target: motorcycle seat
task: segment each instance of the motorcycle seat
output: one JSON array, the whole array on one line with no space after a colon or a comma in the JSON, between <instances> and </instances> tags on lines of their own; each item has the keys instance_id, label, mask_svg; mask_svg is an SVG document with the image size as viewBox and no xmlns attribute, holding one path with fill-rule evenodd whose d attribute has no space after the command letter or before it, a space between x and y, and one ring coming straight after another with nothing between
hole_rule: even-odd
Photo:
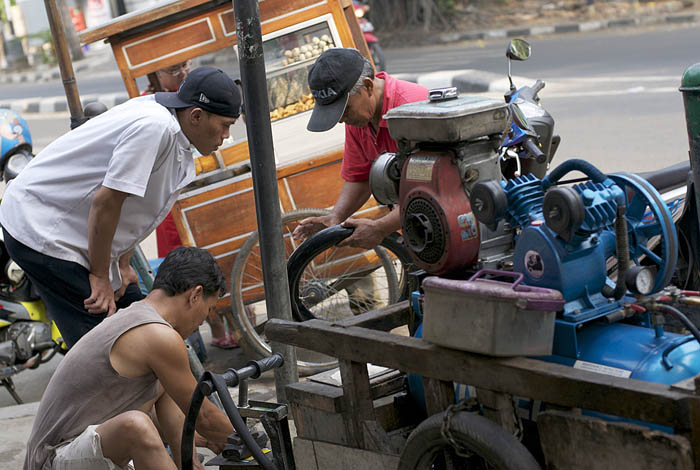
<instances>
[{"instance_id":1,"label":"motorcycle seat","mask_svg":"<svg viewBox=\"0 0 700 470\"><path fill-rule=\"evenodd\" d=\"M680 187L687 184L687 178L690 171L690 161L685 161L661 169L648 172L638 173L638 175L645 179L660 192L662 192Z\"/></svg>"}]
</instances>

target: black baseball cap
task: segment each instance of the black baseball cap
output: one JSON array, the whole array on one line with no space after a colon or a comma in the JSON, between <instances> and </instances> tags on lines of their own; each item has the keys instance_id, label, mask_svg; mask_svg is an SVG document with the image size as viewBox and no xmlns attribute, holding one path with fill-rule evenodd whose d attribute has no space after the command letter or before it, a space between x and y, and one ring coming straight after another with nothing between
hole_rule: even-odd
<instances>
[{"instance_id":1,"label":"black baseball cap","mask_svg":"<svg viewBox=\"0 0 700 470\"><path fill-rule=\"evenodd\" d=\"M309 86L315 102L312 114L307 126L308 131L318 132L327 131L337 124L342 116L348 101L349 93L361 75L365 61L364 57L355 49L333 48L322 53L310 69L308 77Z\"/></svg>"},{"instance_id":2,"label":"black baseball cap","mask_svg":"<svg viewBox=\"0 0 700 470\"><path fill-rule=\"evenodd\" d=\"M191 71L181 84L177 92L155 92L155 98L157 102L166 107L175 109L196 106L215 114L235 118L239 118L242 100L240 91L232 78L218 68L207 66L202 66Z\"/></svg>"}]
</instances>

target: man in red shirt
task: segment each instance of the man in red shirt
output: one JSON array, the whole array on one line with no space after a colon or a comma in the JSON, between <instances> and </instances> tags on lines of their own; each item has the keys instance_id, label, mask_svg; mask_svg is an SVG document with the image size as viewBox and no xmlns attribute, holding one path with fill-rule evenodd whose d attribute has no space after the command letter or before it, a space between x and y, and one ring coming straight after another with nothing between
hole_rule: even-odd
<instances>
[{"instance_id":1,"label":"man in red shirt","mask_svg":"<svg viewBox=\"0 0 700 470\"><path fill-rule=\"evenodd\" d=\"M306 129L316 132L329 130L339 122L345 123L345 145L341 176L345 181L338 199L330 215L303 219L294 232L294 237L302 241L324 228L341 223L345 226L355 228L354 234L343 242L347 245L369 249L374 248L389 234L399 229L401 225L399 211L395 210L377 220L348 218L370 198L369 175L371 165L381 153L397 151L397 142L390 136L386 121L382 118L390 109L408 103L427 99L429 90L416 84L395 79L383 71L375 75L371 63L355 49L334 48L324 52L310 69L308 81L316 103Z\"/></svg>"}]
</instances>

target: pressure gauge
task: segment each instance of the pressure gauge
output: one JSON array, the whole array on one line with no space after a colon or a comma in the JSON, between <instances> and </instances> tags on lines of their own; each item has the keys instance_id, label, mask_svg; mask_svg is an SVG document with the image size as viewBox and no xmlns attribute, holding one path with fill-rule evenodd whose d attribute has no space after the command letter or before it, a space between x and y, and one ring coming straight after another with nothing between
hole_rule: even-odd
<instances>
[{"instance_id":1,"label":"pressure gauge","mask_svg":"<svg viewBox=\"0 0 700 470\"><path fill-rule=\"evenodd\" d=\"M656 273L652 267L635 265L628 268L625 276L625 280L628 290L635 294L648 295L652 293L655 282Z\"/></svg>"}]
</instances>

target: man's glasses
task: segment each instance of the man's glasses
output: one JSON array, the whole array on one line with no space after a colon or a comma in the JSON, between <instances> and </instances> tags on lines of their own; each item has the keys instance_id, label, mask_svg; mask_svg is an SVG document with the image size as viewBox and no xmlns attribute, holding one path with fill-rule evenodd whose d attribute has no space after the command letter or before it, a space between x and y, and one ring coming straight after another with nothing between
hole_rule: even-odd
<instances>
[{"instance_id":1,"label":"man's glasses","mask_svg":"<svg viewBox=\"0 0 700 470\"><path fill-rule=\"evenodd\" d=\"M172 76L177 76L183 73L188 73L190 69L191 65L191 61L189 60L180 64L162 69L159 71Z\"/></svg>"}]
</instances>

